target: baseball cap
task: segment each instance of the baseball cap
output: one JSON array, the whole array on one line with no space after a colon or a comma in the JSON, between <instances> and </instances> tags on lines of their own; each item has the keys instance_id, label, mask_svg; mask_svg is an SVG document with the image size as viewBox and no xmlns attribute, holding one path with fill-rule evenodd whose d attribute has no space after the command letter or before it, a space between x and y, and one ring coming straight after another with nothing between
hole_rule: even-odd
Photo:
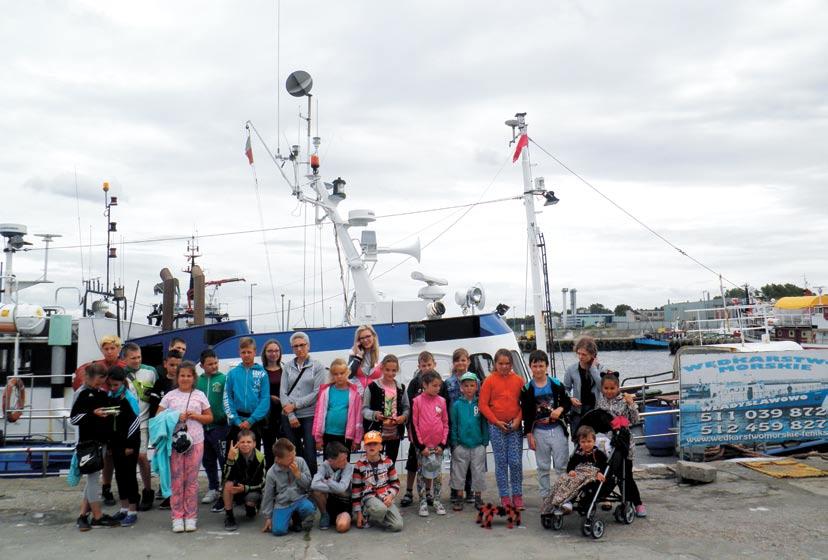
<instances>
[{"instance_id":1,"label":"baseball cap","mask_svg":"<svg viewBox=\"0 0 828 560\"><path fill-rule=\"evenodd\" d=\"M479 380L476 374L472 372L468 372L464 374L460 377L460 379L461 383L465 381L473 381L478 382Z\"/></svg>"},{"instance_id":2,"label":"baseball cap","mask_svg":"<svg viewBox=\"0 0 828 560\"><path fill-rule=\"evenodd\" d=\"M382 443L382 434L378 431L370 431L364 434L363 441L364 444L373 443Z\"/></svg>"},{"instance_id":3,"label":"baseball cap","mask_svg":"<svg viewBox=\"0 0 828 560\"><path fill-rule=\"evenodd\" d=\"M440 474L441 468L441 461L442 455L432 454L422 460L421 473L424 478L429 480L434 479Z\"/></svg>"}]
</instances>

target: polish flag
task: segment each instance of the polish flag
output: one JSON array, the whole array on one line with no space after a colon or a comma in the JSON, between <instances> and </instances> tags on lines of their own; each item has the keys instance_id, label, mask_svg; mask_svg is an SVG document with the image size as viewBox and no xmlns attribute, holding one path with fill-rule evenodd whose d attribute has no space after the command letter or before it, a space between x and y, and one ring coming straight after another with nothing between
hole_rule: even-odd
<instances>
[{"instance_id":1,"label":"polish flag","mask_svg":"<svg viewBox=\"0 0 828 560\"><path fill-rule=\"evenodd\" d=\"M254 161L253 158L252 146L251 141L251 137L248 135L246 142L245 150L245 154L247 157L250 165L252 165Z\"/></svg>"},{"instance_id":2,"label":"polish flag","mask_svg":"<svg viewBox=\"0 0 828 560\"><path fill-rule=\"evenodd\" d=\"M513 163L517 161L521 154L523 148L527 146L529 140L527 134L521 134L518 140L515 151L513 157Z\"/></svg>"}]
</instances>

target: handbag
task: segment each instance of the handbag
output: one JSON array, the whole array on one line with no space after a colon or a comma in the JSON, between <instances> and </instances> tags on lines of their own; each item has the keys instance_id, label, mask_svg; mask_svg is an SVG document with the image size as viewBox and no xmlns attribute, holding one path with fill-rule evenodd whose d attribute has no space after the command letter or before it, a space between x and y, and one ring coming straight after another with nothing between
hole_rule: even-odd
<instances>
[{"instance_id":1,"label":"handbag","mask_svg":"<svg viewBox=\"0 0 828 560\"><path fill-rule=\"evenodd\" d=\"M99 443L95 441L86 441L77 443L76 452L78 459L78 468L81 474L90 474L102 470L103 466L103 446Z\"/></svg>"},{"instance_id":2,"label":"handbag","mask_svg":"<svg viewBox=\"0 0 828 560\"><path fill-rule=\"evenodd\" d=\"M186 421L178 426L172 437L172 449L178 453L183 454L189 452L192 447L193 443L192 437L188 433ZM184 408L185 412L189 410L189 404L194 388L189 394Z\"/></svg>"}]
</instances>

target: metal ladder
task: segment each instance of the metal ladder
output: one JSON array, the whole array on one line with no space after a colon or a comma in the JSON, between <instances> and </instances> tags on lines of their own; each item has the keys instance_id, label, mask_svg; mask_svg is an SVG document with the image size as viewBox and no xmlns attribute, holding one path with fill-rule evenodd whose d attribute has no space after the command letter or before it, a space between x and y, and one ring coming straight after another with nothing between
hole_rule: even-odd
<instances>
[{"instance_id":1,"label":"metal ladder","mask_svg":"<svg viewBox=\"0 0 828 560\"><path fill-rule=\"evenodd\" d=\"M546 352L550 359L550 364L552 375L555 376L555 362L553 358L554 354L554 342L553 340L554 334L552 322L552 311L549 284L546 247L545 240L543 233L538 231L538 246L540 250L541 262L544 284L545 307L543 312L544 320L544 327L547 333Z\"/></svg>"}]
</instances>

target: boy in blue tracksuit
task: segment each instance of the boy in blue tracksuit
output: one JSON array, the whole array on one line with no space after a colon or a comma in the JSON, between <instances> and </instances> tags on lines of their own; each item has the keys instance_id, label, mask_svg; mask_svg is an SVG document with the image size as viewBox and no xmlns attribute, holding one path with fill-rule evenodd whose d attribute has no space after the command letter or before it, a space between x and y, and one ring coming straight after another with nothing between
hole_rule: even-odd
<instances>
[{"instance_id":1,"label":"boy in blue tracksuit","mask_svg":"<svg viewBox=\"0 0 828 560\"><path fill-rule=\"evenodd\" d=\"M239 342L239 352L242 363L234 367L227 373L223 399L223 405L230 428L227 437L227 449L231 442L235 442L239 431L243 429L250 429L255 435L257 449L261 441L261 433L270 410L270 397L269 378L266 370L259 364L255 363L256 349L256 342L251 337L242 337Z\"/></svg>"}]
</instances>

